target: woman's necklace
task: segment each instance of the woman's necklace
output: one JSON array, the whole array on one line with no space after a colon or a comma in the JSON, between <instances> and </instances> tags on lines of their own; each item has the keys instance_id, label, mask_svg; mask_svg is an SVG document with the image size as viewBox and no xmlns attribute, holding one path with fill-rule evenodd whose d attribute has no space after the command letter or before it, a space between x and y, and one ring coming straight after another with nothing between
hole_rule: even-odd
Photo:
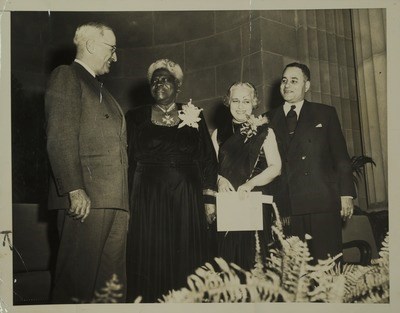
<instances>
[{"instance_id":1,"label":"woman's necklace","mask_svg":"<svg viewBox=\"0 0 400 313\"><path fill-rule=\"evenodd\" d=\"M175 108L175 103L173 103L166 109L157 104L156 106L164 113L164 117L162 118L162 122L166 124L166 125L170 125L174 122L174 118L168 113L171 111Z\"/></svg>"}]
</instances>

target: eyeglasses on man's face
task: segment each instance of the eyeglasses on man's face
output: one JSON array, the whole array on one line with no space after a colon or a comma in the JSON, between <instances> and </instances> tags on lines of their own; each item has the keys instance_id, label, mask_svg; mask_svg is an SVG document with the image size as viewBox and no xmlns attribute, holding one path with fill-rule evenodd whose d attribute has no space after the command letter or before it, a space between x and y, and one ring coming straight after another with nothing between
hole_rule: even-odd
<instances>
[{"instance_id":1,"label":"eyeglasses on man's face","mask_svg":"<svg viewBox=\"0 0 400 313\"><path fill-rule=\"evenodd\" d=\"M101 42L104 44L110 47L111 48L111 52L112 54L116 52L117 48L116 45L111 45L105 42Z\"/></svg>"}]
</instances>

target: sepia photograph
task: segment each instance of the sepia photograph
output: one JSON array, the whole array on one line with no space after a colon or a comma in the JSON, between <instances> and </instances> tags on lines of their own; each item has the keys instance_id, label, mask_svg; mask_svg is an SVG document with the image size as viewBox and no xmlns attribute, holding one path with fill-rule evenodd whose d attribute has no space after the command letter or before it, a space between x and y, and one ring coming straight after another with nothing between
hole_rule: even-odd
<instances>
[{"instance_id":1,"label":"sepia photograph","mask_svg":"<svg viewBox=\"0 0 400 313\"><path fill-rule=\"evenodd\" d=\"M396 41L399 29L399 1L366 2L362 6L356 1L324 7L310 0L301 5L290 2L267 4L262 1L214 4L173 1L171 5L155 0L145 4L104 6L104 1L57 6L53 2L23 5L4 2L1 23L2 146L6 148L1 154L2 172L0 223L0 312L141 312L214 310L236 312L272 309L284 312L295 309L336 311L334 303L344 310L393 312L399 296L396 283L398 250L389 239L396 236L393 201L398 204L395 174L400 168L393 159L400 130L394 119L396 85L392 83L399 69Z\"/></svg>"}]
</instances>

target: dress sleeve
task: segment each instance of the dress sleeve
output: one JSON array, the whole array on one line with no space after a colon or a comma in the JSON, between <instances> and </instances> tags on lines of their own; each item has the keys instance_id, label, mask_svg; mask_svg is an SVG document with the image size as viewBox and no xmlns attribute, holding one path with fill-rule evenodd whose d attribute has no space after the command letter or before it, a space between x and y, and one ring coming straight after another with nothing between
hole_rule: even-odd
<instances>
[{"instance_id":1,"label":"dress sleeve","mask_svg":"<svg viewBox=\"0 0 400 313\"><path fill-rule=\"evenodd\" d=\"M200 152L199 157L199 162L201 170L202 176L203 188L203 192L205 203L211 203L215 202L215 197L214 197L216 189L218 167L217 162L216 155L213 144L211 140L210 134L205 121L203 114L201 112L200 116L201 120L199 123Z\"/></svg>"},{"instance_id":2,"label":"dress sleeve","mask_svg":"<svg viewBox=\"0 0 400 313\"><path fill-rule=\"evenodd\" d=\"M54 70L50 78L46 92L45 99L45 104L47 144L47 150L53 174L59 195L64 195L71 191L79 189L85 189L79 152L79 144L80 122L82 106L81 99L81 89L79 80L70 66L61 66Z\"/></svg>"},{"instance_id":3,"label":"dress sleeve","mask_svg":"<svg viewBox=\"0 0 400 313\"><path fill-rule=\"evenodd\" d=\"M271 180L274 180L273 179L281 174L282 163L277 143L275 134L273 130L274 129L269 128L268 134L263 144L263 148L266 159L268 166L269 167L273 166L273 169L270 174L272 178Z\"/></svg>"},{"instance_id":4,"label":"dress sleeve","mask_svg":"<svg viewBox=\"0 0 400 313\"><path fill-rule=\"evenodd\" d=\"M211 138L213 145L216 155L216 156L218 160L219 146L217 138L218 133L218 129L215 129L212 134L211 137Z\"/></svg>"}]
</instances>

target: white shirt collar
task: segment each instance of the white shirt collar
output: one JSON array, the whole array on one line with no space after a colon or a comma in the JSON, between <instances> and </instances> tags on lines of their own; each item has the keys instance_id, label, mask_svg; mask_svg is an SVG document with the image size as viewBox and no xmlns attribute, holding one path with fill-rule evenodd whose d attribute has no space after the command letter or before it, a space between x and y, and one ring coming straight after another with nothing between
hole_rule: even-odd
<instances>
[{"instance_id":1,"label":"white shirt collar","mask_svg":"<svg viewBox=\"0 0 400 313\"><path fill-rule=\"evenodd\" d=\"M96 75L94 71L86 64L82 61L78 59L76 59L73 61L81 65L94 77L96 77Z\"/></svg>"},{"instance_id":2,"label":"white shirt collar","mask_svg":"<svg viewBox=\"0 0 400 313\"><path fill-rule=\"evenodd\" d=\"M294 109L297 114L297 119L300 115L300 114L302 107L304 103L304 100L301 101L296 103L291 103L285 102L283 106L283 108L285 116L286 116L289 111L290 110L292 105L295 105L295 109Z\"/></svg>"}]
</instances>

